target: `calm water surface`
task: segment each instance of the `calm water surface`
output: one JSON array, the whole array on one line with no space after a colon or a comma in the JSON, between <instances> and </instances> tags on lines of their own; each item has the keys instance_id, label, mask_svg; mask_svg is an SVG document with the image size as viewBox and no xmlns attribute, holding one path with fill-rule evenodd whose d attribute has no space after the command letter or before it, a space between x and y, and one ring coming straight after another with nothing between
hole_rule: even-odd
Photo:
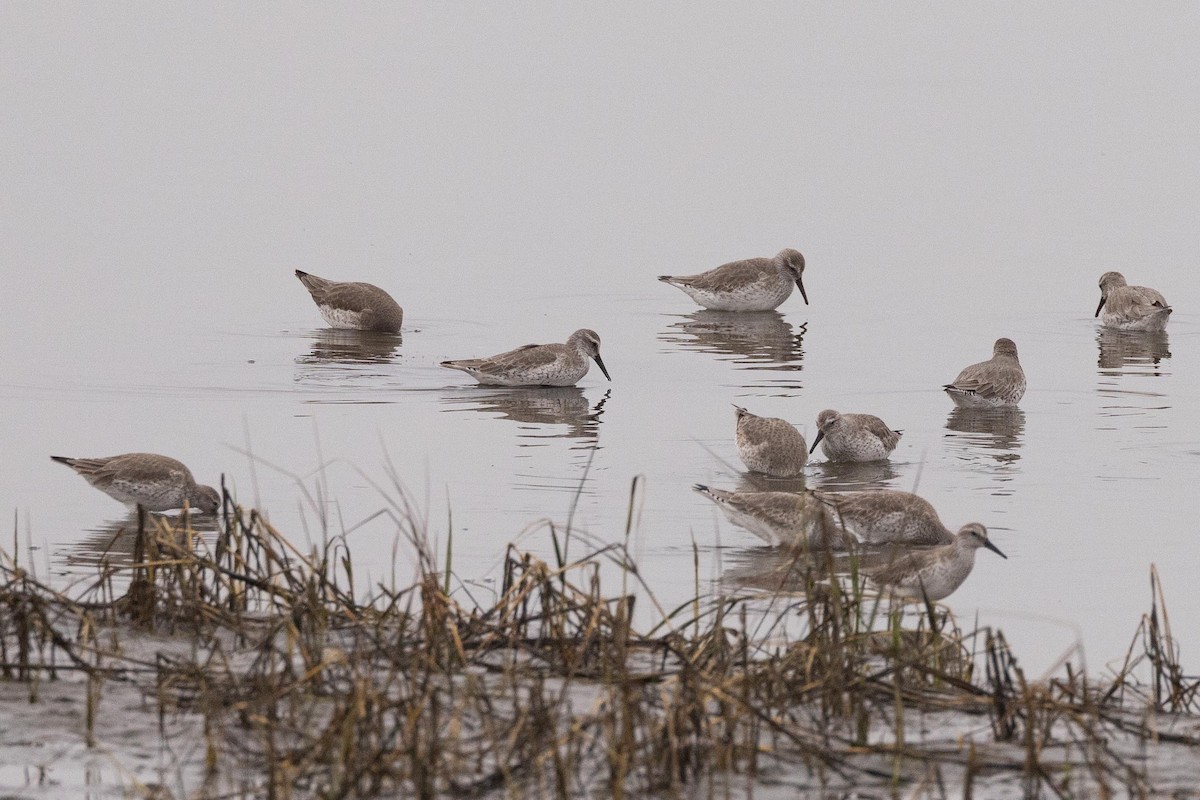
<instances>
[{"instance_id":1,"label":"calm water surface","mask_svg":"<svg viewBox=\"0 0 1200 800\"><path fill-rule=\"evenodd\" d=\"M392 522L375 514L404 488L441 548L453 530L453 567L474 593L489 592L508 541L550 556L546 521L578 531L573 550L623 539L632 480L644 477L630 546L664 607L691 596L695 546L704 591L763 555L755 536L732 527L689 487L793 488L744 476L733 445L734 404L794 422L811 440L820 409L875 413L905 434L890 463L849 468L810 463L809 487L918 489L951 525L984 521L1009 560L982 553L970 581L947 601L965 621L999 625L1036 671L1081 642L1091 668L1121 656L1149 600L1149 565L1160 568L1176 632L1193 658L1200 608L1192 588L1200 562L1193 494L1200 472L1200 271L1196 270L1198 13L1056 16L1044 9L867 10L851 17L811 8L749 18L722 8L687 20L647 8L613 21L579 9L520 17L500 10L381 6L343 17L325 9L285 27L264 11L74 10L8 5L0 13L5 102L0 267L3 271L0 500L13 514L22 557L62 584L77 580L125 519L120 506L47 457L149 450L179 457L205 482L226 481L301 546L346 530L363 581L409 581L413 563ZM692 272L791 245L806 253L809 307L796 294L776 312L734 315L703 311L655 275ZM598 330L612 383L594 370L575 389L481 389L437 362L565 338L580 326ZM407 311L402 337L327 330L292 269L369 281L389 289ZM1031 388L1016 411L958 411L939 388L967 364L987 358L1000 335L1016 340ZM1113 268L1163 291L1177 308L1165 335L1100 333L1093 318L1099 274Z\"/></svg>"}]
</instances>

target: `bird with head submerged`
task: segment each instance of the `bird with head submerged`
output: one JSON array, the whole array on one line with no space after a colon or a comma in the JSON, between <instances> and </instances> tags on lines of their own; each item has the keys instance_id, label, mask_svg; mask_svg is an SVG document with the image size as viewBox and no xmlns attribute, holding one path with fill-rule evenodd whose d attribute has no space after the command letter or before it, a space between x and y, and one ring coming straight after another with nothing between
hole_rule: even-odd
<instances>
[{"instance_id":1,"label":"bird with head submerged","mask_svg":"<svg viewBox=\"0 0 1200 800\"><path fill-rule=\"evenodd\" d=\"M355 282L338 282L315 276L297 269L295 274L309 292L326 322L333 328L352 329L396 333L400 332L403 320L403 310L386 291L369 283Z\"/></svg>"},{"instance_id":2,"label":"bird with head submerged","mask_svg":"<svg viewBox=\"0 0 1200 800\"><path fill-rule=\"evenodd\" d=\"M968 523L961 528L951 543L921 551L904 553L883 566L865 571L867 576L885 592L900 598L935 602L944 599L962 585L974 567L976 550L986 548L1007 559L1006 555L995 545L989 541L986 528L981 523Z\"/></svg>"},{"instance_id":3,"label":"bird with head submerged","mask_svg":"<svg viewBox=\"0 0 1200 800\"><path fill-rule=\"evenodd\" d=\"M214 513L220 508L221 498L217 491L209 486L197 484L190 470L182 463L172 458L150 453L129 453L110 457L94 458L74 458L51 456L52 460L67 465L96 488L113 498L132 507L140 506L149 511L166 511L187 506L203 513Z\"/></svg>"},{"instance_id":4,"label":"bird with head submerged","mask_svg":"<svg viewBox=\"0 0 1200 800\"><path fill-rule=\"evenodd\" d=\"M1106 327L1123 330L1156 332L1164 330L1167 322L1173 310L1160 292L1151 288L1139 286L1129 286L1121 272L1109 271L1102 275L1099 282L1101 297L1095 313L1099 318L1103 309L1102 324Z\"/></svg>"},{"instance_id":5,"label":"bird with head submerged","mask_svg":"<svg viewBox=\"0 0 1200 800\"><path fill-rule=\"evenodd\" d=\"M531 344L486 358L441 361L441 366L463 371L475 378L480 385L519 386L573 386L589 372L589 359L594 359L607 380L612 380L600 355L600 336L590 329L580 329L571 334L566 343Z\"/></svg>"},{"instance_id":6,"label":"bird with head submerged","mask_svg":"<svg viewBox=\"0 0 1200 800\"><path fill-rule=\"evenodd\" d=\"M798 288L806 305L808 301L802 281L805 264L804 256L798 250L786 248L771 258L754 258L731 262L699 274L682 276L662 275L658 279L681 289L700 305L711 310L728 311L765 311L775 309L791 295L793 287Z\"/></svg>"},{"instance_id":7,"label":"bird with head submerged","mask_svg":"<svg viewBox=\"0 0 1200 800\"><path fill-rule=\"evenodd\" d=\"M825 505L808 492L795 493L774 491L762 492L732 492L714 488L701 484L694 484L693 489L713 502L732 523L747 530L763 539L769 546L841 550L846 550L855 539L834 522Z\"/></svg>"},{"instance_id":8,"label":"bird with head submerged","mask_svg":"<svg viewBox=\"0 0 1200 800\"><path fill-rule=\"evenodd\" d=\"M937 512L929 502L913 493L886 489L873 489L861 491L843 492L817 491L811 492L817 500L825 505L836 524L853 534L866 544L940 545L952 542L955 535L942 523Z\"/></svg>"},{"instance_id":9,"label":"bird with head submerged","mask_svg":"<svg viewBox=\"0 0 1200 800\"><path fill-rule=\"evenodd\" d=\"M792 425L783 419L760 417L735 404L736 421L735 438L739 456L749 471L775 477L794 477L802 475L807 458L807 448L803 435Z\"/></svg>"}]
</instances>

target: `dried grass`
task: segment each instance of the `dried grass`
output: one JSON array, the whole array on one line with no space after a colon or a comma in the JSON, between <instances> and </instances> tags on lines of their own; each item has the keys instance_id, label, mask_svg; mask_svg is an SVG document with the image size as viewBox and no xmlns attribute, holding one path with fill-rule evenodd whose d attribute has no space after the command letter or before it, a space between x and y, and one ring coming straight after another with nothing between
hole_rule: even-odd
<instances>
[{"instance_id":1,"label":"dried grass","mask_svg":"<svg viewBox=\"0 0 1200 800\"><path fill-rule=\"evenodd\" d=\"M138 685L158 718L189 714L201 721L205 782L186 790L189 797L347 798L724 796L734 785L836 796L873 787L874 795L967 796L992 788L1033 796L1149 796L1178 778L1154 773L1141 748L1170 746L1196 760L1198 679L1183 674L1156 574L1152 574L1152 603L1119 673L1101 682L1073 671L1047 682L1029 682L1001 632L986 628L965 634L942 606L902 614L862 591L856 571L819 554L797 554L789 565L788 590L696 597L641 633L633 623L635 602L649 595L623 545L607 545L568 561L568 538L551 529L557 559L553 564L509 547L498 599L484 606L455 597L450 564L439 564L407 503L397 499L391 509L419 560L421 577L410 586L358 598L344 538L334 537L317 552L301 553L257 512L238 507L226 492L221 525L212 544L198 538L186 514L176 522L141 516L131 563L101 561L94 579L67 595L37 580L10 557L0 559L0 679L27 684L33 703L40 685L70 673L86 676L85 737L92 744L105 688L114 680ZM603 563L620 567L622 589L611 595L602 582ZM136 644L149 638L181 645L154 651Z\"/></svg>"}]
</instances>

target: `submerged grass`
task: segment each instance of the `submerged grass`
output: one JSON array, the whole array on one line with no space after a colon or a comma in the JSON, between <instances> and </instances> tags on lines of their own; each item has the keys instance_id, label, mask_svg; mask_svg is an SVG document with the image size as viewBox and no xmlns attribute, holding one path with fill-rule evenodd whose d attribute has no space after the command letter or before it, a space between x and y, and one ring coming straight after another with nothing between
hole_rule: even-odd
<instances>
[{"instance_id":1,"label":"submerged grass","mask_svg":"<svg viewBox=\"0 0 1200 800\"><path fill-rule=\"evenodd\" d=\"M420 576L408 587L379 587L370 597L358 597L344 539L335 537L316 552L302 553L255 511L243 509L225 492L221 522L213 542L197 537L187 514L175 522L141 515L131 563L100 562L94 579L67 595L44 584L6 555L0 564L0 679L28 687L28 702L37 703L43 684L79 676L85 707L80 735L90 747L103 736L104 693L116 683L135 686L144 696L148 737L179 716L197 721L196 782L156 790L163 796L204 798L549 797L729 796L844 796L854 790L874 796L1148 796L1194 785L1200 746L1200 680L1183 673L1157 576L1152 574L1152 604L1117 675L1098 681L1065 666L1065 675L1045 682L1028 681L1000 630L963 631L944 607L899 610L862 591L853 559L849 575L829 555L796 553L778 590L701 596L660 617L647 632L635 627L635 602L652 597L624 545L604 545L576 558L568 554L587 543L551 528L553 564L509 546L495 602L479 604L451 591L450 545L440 566L409 503L394 502L394 516L417 555ZM619 591L611 594L602 579L615 566L621 574ZM632 529L638 495L635 483L628 520Z\"/></svg>"}]
</instances>

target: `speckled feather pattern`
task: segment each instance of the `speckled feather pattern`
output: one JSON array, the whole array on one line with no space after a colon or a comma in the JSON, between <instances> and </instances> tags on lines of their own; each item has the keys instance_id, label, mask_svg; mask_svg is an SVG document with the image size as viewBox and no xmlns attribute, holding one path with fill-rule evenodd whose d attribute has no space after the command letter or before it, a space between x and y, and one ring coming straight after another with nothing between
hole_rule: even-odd
<instances>
[{"instance_id":1,"label":"speckled feather pattern","mask_svg":"<svg viewBox=\"0 0 1200 800\"><path fill-rule=\"evenodd\" d=\"M594 359L608 378L607 371L600 356L600 338L594 331L582 329L573 333L566 343L532 344L486 358L451 360L440 363L445 367L465 372L484 385L519 386L541 385L548 386L573 386L589 372L590 359Z\"/></svg>"},{"instance_id":2,"label":"speckled feather pattern","mask_svg":"<svg viewBox=\"0 0 1200 800\"><path fill-rule=\"evenodd\" d=\"M732 523L753 533L772 546L842 549L846 549L853 539L834 523L824 505L807 493L771 492L731 492L697 484L694 489L717 505Z\"/></svg>"},{"instance_id":3,"label":"speckled feather pattern","mask_svg":"<svg viewBox=\"0 0 1200 800\"><path fill-rule=\"evenodd\" d=\"M869 490L843 493L825 492L814 492L815 497L828 508L835 522L868 544L902 544L923 545L944 544L953 541L953 534L945 527L933 506L924 499L912 493L892 490Z\"/></svg>"},{"instance_id":4,"label":"speckled feather pattern","mask_svg":"<svg viewBox=\"0 0 1200 800\"><path fill-rule=\"evenodd\" d=\"M801 283L801 278L804 268L804 258L797 250L785 249L772 258L753 258L728 263L703 273L683 276L660 275L659 280L680 288L700 305L711 310L730 311L758 311L773 310L784 302Z\"/></svg>"},{"instance_id":5,"label":"speckled feather pattern","mask_svg":"<svg viewBox=\"0 0 1200 800\"><path fill-rule=\"evenodd\" d=\"M827 459L831 461L864 462L886 460L897 445L902 435L901 431L893 430L881 419L875 415L850 413L844 414L828 409L820 413L817 420L818 440Z\"/></svg>"},{"instance_id":6,"label":"speckled feather pattern","mask_svg":"<svg viewBox=\"0 0 1200 800\"><path fill-rule=\"evenodd\" d=\"M1106 272L1100 280L1101 302L1096 312L1104 311L1100 318L1103 326L1123 330L1155 332L1164 330L1172 311L1164 296L1155 289L1141 286L1129 286L1120 272Z\"/></svg>"},{"instance_id":7,"label":"speckled feather pattern","mask_svg":"<svg viewBox=\"0 0 1200 800\"><path fill-rule=\"evenodd\" d=\"M97 458L71 458L52 456L52 460L65 464L87 480L91 485L119 501L131 506L140 505L150 511L163 511L180 508L187 502L192 508L211 513L219 507L219 494L211 487L198 485L189 469L182 463L172 458L150 453L129 453L111 457Z\"/></svg>"},{"instance_id":8,"label":"speckled feather pattern","mask_svg":"<svg viewBox=\"0 0 1200 800\"><path fill-rule=\"evenodd\" d=\"M942 387L959 407L991 407L1016 405L1024 395L1026 388L1026 379L1018 358L1016 346L1010 339L1002 338L995 341L992 359L967 366L961 371L954 381Z\"/></svg>"},{"instance_id":9,"label":"speckled feather pattern","mask_svg":"<svg viewBox=\"0 0 1200 800\"><path fill-rule=\"evenodd\" d=\"M783 419L760 417L740 407L736 407L736 442L739 455L748 470L776 477L794 477L802 474L807 458L807 447L803 435L792 425Z\"/></svg>"}]
</instances>

